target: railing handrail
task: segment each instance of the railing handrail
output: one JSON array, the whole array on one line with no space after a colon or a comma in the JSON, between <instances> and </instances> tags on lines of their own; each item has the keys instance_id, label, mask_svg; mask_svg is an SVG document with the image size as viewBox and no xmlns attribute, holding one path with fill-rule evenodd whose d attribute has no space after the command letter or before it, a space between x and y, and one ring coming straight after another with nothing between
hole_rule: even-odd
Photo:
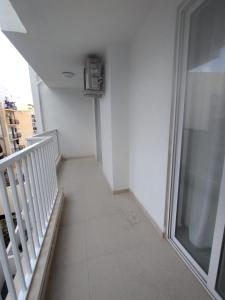
<instances>
[{"instance_id":1,"label":"railing handrail","mask_svg":"<svg viewBox=\"0 0 225 300\"><path fill-rule=\"evenodd\" d=\"M45 131L41 133L38 133L34 135L27 139L33 138L45 136L49 134L55 133L58 134L58 130L57 129L53 129L51 130Z\"/></svg>"},{"instance_id":2,"label":"railing handrail","mask_svg":"<svg viewBox=\"0 0 225 300\"><path fill-rule=\"evenodd\" d=\"M36 139L40 139L44 137L51 136L53 138L54 150L55 156L55 160L58 161L60 157L60 148L59 143L58 130L56 129L52 129L54 130L50 130L40 133L39 133L27 139L28 144L33 144L38 140Z\"/></svg>"},{"instance_id":3,"label":"railing handrail","mask_svg":"<svg viewBox=\"0 0 225 300\"><path fill-rule=\"evenodd\" d=\"M38 141L35 143L27 147L12 154L4 158L0 161L0 171L6 169L9 165L18 160L22 158L28 154L34 149L37 149L50 142L53 138L54 137L48 136L47 137L41 138L40 141Z\"/></svg>"}]
</instances>

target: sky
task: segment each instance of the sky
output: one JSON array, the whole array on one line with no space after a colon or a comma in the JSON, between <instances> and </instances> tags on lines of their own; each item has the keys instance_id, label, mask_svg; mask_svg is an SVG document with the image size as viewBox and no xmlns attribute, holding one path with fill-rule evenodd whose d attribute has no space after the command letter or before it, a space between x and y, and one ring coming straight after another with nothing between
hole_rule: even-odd
<instances>
[{"instance_id":1,"label":"sky","mask_svg":"<svg viewBox=\"0 0 225 300\"><path fill-rule=\"evenodd\" d=\"M30 82L28 64L22 56L1 31L0 32L0 100L4 99L7 95L11 100L16 102L18 109L27 109L27 104L33 103Z\"/></svg>"},{"instance_id":2,"label":"sky","mask_svg":"<svg viewBox=\"0 0 225 300\"><path fill-rule=\"evenodd\" d=\"M224 73L225 71L225 46L218 51L218 56L215 58L191 70L191 72L207 72Z\"/></svg>"}]
</instances>

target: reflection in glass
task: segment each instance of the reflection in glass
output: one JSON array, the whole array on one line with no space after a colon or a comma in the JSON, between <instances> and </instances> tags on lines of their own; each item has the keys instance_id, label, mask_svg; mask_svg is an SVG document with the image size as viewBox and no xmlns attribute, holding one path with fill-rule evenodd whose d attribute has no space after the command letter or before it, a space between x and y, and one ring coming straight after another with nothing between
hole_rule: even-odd
<instances>
[{"instance_id":1,"label":"reflection in glass","mask_svg":"<svg viewBox=\"0 0 225 300\"><path fill-rule=\"evenodd\" d=\"M225 299L225 237L224 235L223 242L223 243L221 255L219 267L219 271L216 285L216 289L220 296L224 299Z\"/></svg>"},{"instance_id":2,"label":"reflection in glass","mask_svg":"<svg viewBox=\"0 0 225 300\"><path fill-rule=\"evenodd\" d=\"M175 236L206 273L208 272L219 194L225 153L225 35L225 0L210 0L204 2L191 16L186 89L185 105L182 140L182 147L177 210L176 229Z\"/></svg>"}]
</instances>

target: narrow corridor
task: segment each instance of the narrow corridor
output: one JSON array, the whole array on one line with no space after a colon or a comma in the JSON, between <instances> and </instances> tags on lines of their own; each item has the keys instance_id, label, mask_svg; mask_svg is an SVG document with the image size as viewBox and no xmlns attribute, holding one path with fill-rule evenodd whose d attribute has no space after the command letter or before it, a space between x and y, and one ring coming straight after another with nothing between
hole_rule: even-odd
<instances>
[{"instance_id":1,"label":"narrow corridor","mask_svg":"<svg viewBox=\"0 0 225 300\"><path fill-rule=\"evenodd\" d=\"M167 241L162 239L142 212L130 193L112 194L103 175L100 167L96 161L91 159L74 159L64 161L60 175L60 182L65 196L65 200L61 223L47 289L46 300L56 299L65 300L170 300L202 300L210 298L202 286L179 258Z\"/></svg>"}]
</instances>

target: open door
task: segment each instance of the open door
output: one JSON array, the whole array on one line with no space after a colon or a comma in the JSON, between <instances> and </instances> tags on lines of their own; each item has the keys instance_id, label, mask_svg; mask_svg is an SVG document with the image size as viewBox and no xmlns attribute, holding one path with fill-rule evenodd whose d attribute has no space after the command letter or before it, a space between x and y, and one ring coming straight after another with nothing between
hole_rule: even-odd
<instances>
[{"instance_id":1,"label":"open door","mask_svg":"<svg viewBox=\"0 0 225 300\"><path fill-rule=\"evenodd\" d=\"M225 0L202 0L200 1L191 1L180 11L180 31L177 80L176 85L176 115L174 155L173 162L174 166L173 189L173 207L171 227L171 238L179 250L189 262L202 281L218 299L225 299L224 288L225 282L223 237L225 220L225 177L224 173L225 145L225 23Z\"/></svg>"}]
</instances>

